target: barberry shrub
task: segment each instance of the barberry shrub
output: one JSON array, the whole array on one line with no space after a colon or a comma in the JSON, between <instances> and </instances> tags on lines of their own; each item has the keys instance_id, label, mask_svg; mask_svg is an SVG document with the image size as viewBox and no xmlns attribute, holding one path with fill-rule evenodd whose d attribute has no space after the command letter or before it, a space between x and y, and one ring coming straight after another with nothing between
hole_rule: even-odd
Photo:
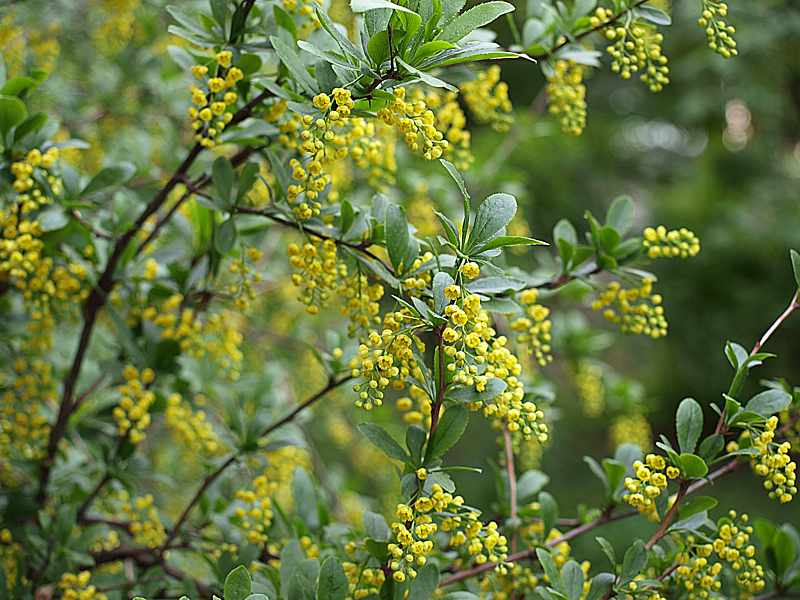
<instances>
[{"instance_id":1,"label":"barberry shrub","mask_svg":"<svg viewBox=\"0 0 800 600\"><path fill-rule=\"evenodd\" d=\"M677 404L674 427L652 443L638 386L592 359L568 363L586 415L611 414L605 395L624 399L622 417L612 423L613 457L575 461L574 470L594 474L603 501L571 518L546 489L551 477L535 468L552 435L559 398L547 376L559 323L568 334L581 324L552 320L551 306L582 303L623 333L663 339L669 326L654 270L662 259L688 259L700 253L700 239L686 228L646 227L639 236L633 200L614 199L601 219L587 212L582 234L567 219L532 238L508 192L473 198L462 174L473 165L468 124L509 131L514 115L498 63L514 60L544 72L550 111L567 134L580 134L587 122L586 76L608 52L611 70L659 92L670 80L661 41L670 19L656 0L530 2L524 23L506 2L489 0L464 9L464 0L357 0L328 7L311 0L214 0L168 7L171 59L184 118L177 126L187 148L148 157L158 168L123 161L92 169L103 149L121 143L113 123L88 146L38 107L37 95L59 47L4 18L0 100L0 304L3 338L0 378L0 597L80 600L223 596L224 600L544 598L548 599L781 597L800 586L800 537L795 527L748 516L714 496L715 480L749 467L761 481L763 497L785 505L798 493L792 445L797 443L800 392L784 380L765 381L752 397L744 389L752 370L773 357L764 346L800 304L797 292L751 350L730 341L723 348L732 369L730 388L715 403L687 398ZM105 2L90 42L100 56L118 55L135 36L138 2ZM450 458L470 425L487 422L497 436L495 477ZM642 523L626 550L595 537L608 562L593 565L572 554L571 540L634 517ZM702 0L697 18L711 49L726 58L737 54L726 3ZM483 514L455 489L461 475L493 481L499 492L491 514ZM484 27L505 14L513 37L509 50L499 46ZM433 195L418 182L443 175L448 184ZM169 71L160 41L146 57ZM800 286L800 255L791 252L794 285ZM530 254L540 258L540 269L522 268ZM368 484L354 490L352 472Z\"/></svg>"}]
</instances>

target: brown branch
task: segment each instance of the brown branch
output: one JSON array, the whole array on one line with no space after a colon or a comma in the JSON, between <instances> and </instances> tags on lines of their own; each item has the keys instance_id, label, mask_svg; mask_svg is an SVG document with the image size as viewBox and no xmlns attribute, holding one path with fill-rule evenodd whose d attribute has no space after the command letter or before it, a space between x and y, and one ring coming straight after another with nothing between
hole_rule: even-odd
<instances>
[{"instance_id":1,"label":"brown branch","mask_svg":"<svg viewBox=\"0 0 800 600\"><path fill-rule=\"evenodd\" d=\"M285 218L278 214L262 209L247 207L235 207L234 212L238 214L242 214L260 216L271 220L274 222L293 229L310 234L323 240L330 240L340 245L359 252L370 258L379 262L391 272L391 268L378 256L368 249L372 244L368 242L356 243L344 241L332 235L308 228L302 227L297 223Z\"/></svg>"},{"instance_id":2,"label":"brown branch","mask_svg":"<svg viewBox=\"0 0 800 600\"><path fill-rule=\"evenodd\" d=\"M528 55L529 57L539 61L547 60L557 53L561 49L570 44L578 41L592 34L597 32L611 24L616 22L634 9L648 2L650 0L639 0L633 5L624 9L596 26L578 34L559 43L546 53L535 55Z\"/></svg>"},{"instance_id":3,"label":"brown branch","mask_svg":"<svg viewBox=\"0 0 800 600\"><path fill-rule=\"evenodd\" d=\"M653 534L645 545L646 550L650 550L660 540L664 537L678 512L679 506L681 501L687 493L688 485L687 481L683 481L679 484L679 488L674 502L665 515L658 529Z\"/></svg>"},{"instance_id":4,"label":"brown branch","mask_svg":"<svg viewBox=\"0 0 800 600\"><path fill-rule=\"evenodd\" d=\"M91 505L98 495L104 486L112 480L112 477L110 473L106 473L103 477L89 494L79 508L76 515L77 521L82 521Z\"/></svg>"},{"instance_id":5,"label":"brown branch","mask_svg":"<svg viewBox=\"0 0 800 600\"><path fill-rule=\"evenodd\" d=\"M518 539L516 522L518 511L517 487L513 447L511 435L507 428L503 427L503 436L508 484L510 515L514 529L511 542L511 551L515 553Z\"/></svg>"},{"instance_id":6,"label":"brown branch","mask_svg":"<svg viewBox=\"0 0 800 600\"><path fill-rule=\"evenodd\" d=\"M59 443L66 433L69 418L76 406L73 397L75 388L100 310L104 307L108 296L114 286L116 269L129 244L143 227L147 220L163 206L172 190L180 183L184 181L190 168L204 149L200 144L196 143L164 186L158 191L133 224L117 240L108 259L104 270L86 300L83 308L84 322L71 366L64 380L61 402L56 420L50 432L45 458L42 460L37 497L38 504L43 505L47 496L47 488ZM235 113L228 126L232 126L251 116L255 107L273 94L268 90L264 90Z\"/></svg>"},{"instance_id":7,"label":"brown branch","mask_svg":"<svg viewBox=\"0 0 800 600\"><path fill-rule=\"evenodd\" d=\"M238 460L242 451L238 449L205 478L198 489L182 512L157 552L162 555L170 546L179 533L181 528L188 518L193 509L210 486L233 464ZM353 378L348 376L337 380L331 377L324 388L304 401L282 418L266 427L260 434L258 438L264 438L284 425L292 421L304 410L319 400L331 391Z\"/></svg>"}]
</instances>

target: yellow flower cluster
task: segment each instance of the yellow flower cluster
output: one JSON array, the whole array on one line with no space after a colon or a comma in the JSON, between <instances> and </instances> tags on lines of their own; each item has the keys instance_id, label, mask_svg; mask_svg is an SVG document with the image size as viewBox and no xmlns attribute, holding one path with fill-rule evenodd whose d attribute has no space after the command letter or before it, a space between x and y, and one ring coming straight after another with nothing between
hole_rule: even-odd
<instances>
[{"instance_id":1,"label":"yellow flower cluster","mask_svg":"<svg viewBox=\"0 0 800 600\"><path fill-rule=\"evenodd\" d=\"M209 422L207 421L205 412L201 410L194 411L191 405L179 393L173 393L167 399L167 405L165 411L165 424L180 441L192 452L212 456L220 453L223 449L220 439Z\"/></svg>"},{"instance_id":2,"label":"yellow flower cluster","mask_svg":"<svg viewBox=\"0 0 800 600\"><path fill-rule=\"evenodd\" d=\"M643 450L649 450L652 446L652 431L649 423L646 417L642 413L630 412L632 413L622 414L614 418L611 424L609 435L612 447L615 448L624 443L633 443Z\"/></svg>"},{"instance_id":3,"label":"yellow flower cluster","mask_svg":"<svg viewBox=\"0 0 800 600\"><path fill-rule=\"evenodd\" d=\"M342 280L336 290L342 301L340 312L349 319L348 334L352 337L365 330L380 323L379 311L380 307L379 302L384 294L384 287L379 283L370 284L366 274L357 274Z\"/></svg>"},{"instance_id":4,"label":"yellow flower cluster","mask_svg":"<svg viewBox=\"0 0 800 600\"><path fill-rule=\"evenodd\" d=\"M406 333L401 324L410 318L405 310L384 315L382 332L371 330L359 346L357 355L351 371L352 376L360 380L352 387L358 396L355 402L355 406L369 410L383 403L384 391L391 383L395 389L403 389L408 378L420 379L422 375L414 355L414 347L424 353L424 343L412 334Z\"/></svg>"},{"instance_id":5,"label":"yellow flower cluster","mask_svg":"<svg viewBox=\"0 0 800 600\"><path fill-rule=\"evenodd\" d=\"M148 389L155 379L155 373L151 368L145 368L141 373L133 365L128 365L123 370L124 384L119 386L117 390L121 396L119 403L113 410L113 415L117 425L119 435L128 437L133 444L139 444L145 437L145 432L152 420L148 410L156 398L155 393Z\"/></svg>"},{"instance_id":6,"label":"yellow flower cluster","mask_svg":"<svg viewBox=\"0 0 800 600\"><path fill-rule=\"evenodd\" d=\"M603 368L599 365L582 359L578 364L575 376L575 383L581 403L583 414L588 417L595 418L603 414L605 407L603 380Z\"/></svg>"},{"instance_id":7,"label":"yellow flower cluster","mask_svg":"<svg viewBox=\"0 0 800 600\"><path fill-rule=\"evenodd\" d=\"M9 486L17 480L11 466L12 459L37 460L41 458L50 432L49 422L42 410L56 399L56 390L52 375L52 365L40 359L30 359L20 356L12 362L12 370L8 375L0 372L0 481Z\"/></svg>"},{"instance_id":8,"label":"yellow flower cluster","mask_svg":"<svg viewBox=\"0 0 800 600\"><path fill-rule=\"evenodd\" d=\"M545 366L552 361L551 348L551 337L552 322L549 318L550 309L537 303L538 295L538 289L529 289L521 292L518 297L519 301L525 308L525 316L517 318L511 322L511 329L517 333L516 342L525 348L528 354L532 354L539 366Z\"/></svg>"},{"instance_id":9,"label":"yellow flower cluster","mask_svg":"<svg viewBox=\"0 0 800 600\"><path fill-rule=\"evenodd\" d=\"M315 7L321 6L321 0L281 0L281 4L284 9L293 16L298 17L299 22L298 31L298 38L305 39L316 29L320 28L320 23L315 11Z\"/></svg>"},{"instance_id":10,"label":"yellow flower cluster","mask_svg":"<svg viewBox=\"0 0 800 600\"><path fill-rule=\"evenodd\" d=\"M698 20L698 25L703 28L706 34L709 48L725 58L729 58L738 54L736 42L732 36L736 33L735 27L727 23L724 18L728 13L728 4L717 0L702 0L702 13Z\"/></svg>"},{"instance_id":11,"label":"yellow flower cluster","mask_svg":"<svg viewBox=\"0 0 800 600\"><path fill-rule=\"evenodd\" d=\"M9 529L2 529L0 532L0 567L5 577L5 591L9 593L14 589L17 583L18 574L22 549L21 545L15 542Z\"/></svg>"},{"instance_id":12,"label":"yellow flower cluster","mask_svg":"<svg viewBox=\"0 0 800 600\"><path fill-rule=\"evenodd\" d=\"M625 26L610 23L604 30L606 39L614 43L606 48L612 59L611 71L619 74L622 79L626 80L639 71L641 80L654 92L660 91L669 83L667 59L662 53L661 47L664 36L653 26L639 21L635 21ZM613 16L612 11L602 7L598 7L593 18L594 26L608 22Z\"/></svg>"},{"instance_id":13,"label":"yellow flower cluster","mask_svg":"<svg viewBox=\"0 0 800 600\"><path fill-rule=\"evenodd\" d=\"M659 521L655 501L666 489L668 485L668 480L677 478L681 472L674 466L667 466L663 456L652 454L647 454L644 462L636 461L633 464L634 477L625 477L624 484L627 493L624 498L627 503L652 520Z\"/></svg>"},{"instance_id":14,"label":"yellow flower cluster","mask_svg":"<svg viewBox=\"0 0 800 600\"><path fill-rule=\"evenodd\" d=\"M414 578L417 574L416 568L424 566L434 550L433 536L439 531L449 534L449 547L458 551L464 551L474 564L497 563L498 572L505 573L508 548L506 538L498 532L497 523L491 522L485 525L478 519L479 515L474 509L464 508L464 497L452 495L437 484L432 484L430 496L420 495L411 505L399 504L394 513L398 520L392 523L393 541L388 547L391 558L389 565L395 582L404 582L407 577Z\"/></svg>"},{"instance_id":15,"label":"yellow flower cluster","mask_svg":"<svg viewBox=\"0 0 800 600\"><path fill-rule=\"evenodd\" d=\"M264 255L260 250L254 247L248 247L242 255L230 261L228 268L229 273L235 277L235 281L226 286L226 293L233 298L235 307L241 311L247 310L256 298L255 286L263 280L262 274L253 267Z\"/></svg>"},{"instance_id":16,"label":"yellow flower cluster","mask_svg":"<svg viewBox=\"0 0 800 600\"><path fill-rule=\"evenodd\" d=\"M653 278L644 278L640 287L625 289L616 281L609 283L605 291L601 292L593 302L591 306L594 311L603 310L603 316L608 320L619 325L622 333L641 334L656 339L666 335L668 326L661 303L663 298L658 294L652 294Z\"/></svg>"},{"instance_id":17,"label":"yellow flower cluster","mask_svg":"<svg viewBox=\"0 0 800 600\"><path fill-rule=\"evenodd\" d=\"M97 27L92 29L91 34L93 45L103 54L112 56L124 49L133 37L136 23L135 11L140 6L140 0L94 0L92 14L101 15L101 20Z\"/></svg>"},{"instance_id":18,"label":"yellow flower cluster","mask_svg":"<svg viewBox=\"0 0 800 600\"><path fill-rule=\"evenodd\" d=\"M500 66L493 65L484 71L480 71L475 79L464 83L459 86L465 103L478 122L490 124L497 132L507 132L513 122L512 105L508 95L508 85L500 80L501 73Z\"/></svg>"},{"instance_id":19,"label":"yellow flower cluster","mask_svg":"<svg viewBox=\"0 0 800 600\"><path fill-rule=\"evenodd\" d=\"M89 289L84 285L87 274L85 267L80 263L70 262L65 265L56 265L53 257L46 256L42 239L43 232L40 221L31 215L52 201L51 195L58 196L62 190L62 182L53 169L59 157L59 149L52 147L43 152L37 149L30 150L23 160L12 163L11 171L14 176L12 186L17 195L12 206L0 208L0 229L2 233L0 240L0 279L5 279L22 293L31 317L36 320L47 319L54 299L68 306L75 306L85 299ZM44 186L40 181L47 181Z\"/></svg>"},{"instance_id":20,"label":"yellow flower cluster","mask_svg":"<svg viewBox=\"0 0 800 600\"><path fill-rule=\"evenodd\" d=\"M773 416L768 419L763 432L753 437L753 445L759 452L758 456L752 458L752 464L754 472L761 477L765 478L763 485L768 492L770 499L778 499L780 503L789 503L797 493L796 478L797 464L791 460L791 445L788 441L778 444L774 442L775 432L779 422L777 416Z\"/></svg>"},{"instance_id":21,"label":"yellow flower cluster","mask_svg":"<svg viewBox=\"0 0 800 600\"><path fill-rule=\"evenodd\" d=\"M679 565L674 576L678 585L686 591L688 600L703 599L720 590L722 586L720 575L725 565L729 566L735 574L736 583L748 596L759 592L765 587L764 570L755 558L756 548L750 541L753 529L746 514L739 515L734 511L730 511L728 516L718 520L717 535L712 543L699 543L694 536L687 536L685 549L677 555L676 560Z\"/></svg>"},{"instance_id":22,"label":"yellow flower cluster","mask_svg":"<svg viewBox=\"0 0 800 600\"><path fill-rule=\"evenodd\" d=\"M486 417L492 419L496 427L504 427L513 433L519 432L524 439L537 438L542 444L548 439L547 426L543 421L544 415L533 402L525 401L524 385L519 377L522 371L520 360L508 347L508 339L504 336L499 336L491 325L488 313L482 309L480 297L476 294L466 294L460 286L454 284L445 288L444 295L451 303L445 307L444 314L449 320L441 335L449 362L446 369L453 373L453 383L473 388L479 394L496 385L490 381L497 378L503 382L503 389L498 394L467 404L471 410L482 410Z\"/></svg>"},{"instance_id":23,"label":"yellow flower cluster","mask_svg":"<svg viewBox=\"0 0 800 600\"><path fill-rule=\"evenodd\" d=\"M732 509L727 515L718 521L717 537L713 542L713 549L720 559L728 563L736 575L737 584L747 592L754 594L762 590L765 586L764 569L756 560L756 548L751 542L753 527L749 525L749 516L745 513L738 515Z\"/></svg>"},{"instance_id":24,"label":"yellow flower cluster","mask_svg":"<svg viewBox=\"0 0 800 600\"><path fill-rule=\"evenodd\" d=\"M349 596L355 600L362 600L367 597L378 596L381 588L385 581L385 575L381 568L364 568L360 563L346 561L342 563L343 568L349 584Z\"/></svg>"},{"instance_id":25,"label":"yellow flower cluster","mask_svg":"<svg viewBox=\"0 0 800 600\"><path fill-rule=\"evenodd\" d=\"M693 232L685 228L674 230L667 230L665 226L661 225L655 228L649 227L643 231L643 245L649 257L653 259L661 257L668 258L676 257L685 258L696 256L700 251L700 240Z\"/></svg>"},{"instance_id":26,"label":"yellow flower cluster","mask_svg":"<svg viewBox=\"0 0 800 600\"><path fill-rule=\"evenodd\" d=\"M561 129L565 133L577 136L581 134L586 125L587 106L586 101L586 86L582 83L586 67L573 61L557 60L551 73L547 75L547 82L546 91L548 98L548 109L551 114L559 118Z\"/></svg>"},{"instance_id":27,"label":"yellow flower cluster","mask_svg":"<svg viewBox=\"0 0 800 600\"><path fill-rule=\"evenodd\" d=\"M404 141L412 152L421 153L427 160L433 160L442 157L449 144L442 132L437 129L435 125L436 118L423 99L406 101L406 88L399 87L394 89L394 100L386 107L379 110L377 116L385 123L397 129L403 136Z\"/></svg>"},{"instance_id":28,"label":"yellow flower cluster","mask_svg":"<svg viewBox=\"0 0 800 600\"><path fill-rule=\"evenodd\" d=\"M58 583L58 587L61 591L61 600L107 600L107 596L97 590L96 586L90 585L91 571L82 571L76 574L67 572L63 574Z\"/></svg>"},{"instance_id":29,"label":"yellow flower cluster","mask_svg":"<svg viewBox=\"0 0 800 600\"><path fill-rule=\"evenodd\" d=\"M474 161L474 157L471 151L471 134L466 128L466 117L458 102L456 93L432 89L424 91L418 88L411 91L410 98L411 102L423 101L435 116L434 126L444 134L444 138L448 143L444 150L444 157L451 161L461 170L468 170Z\"/></svg>"},{"instance_id":30,"label":"yellow flower cluster","mask_svg":"<svg viewBox=\"0 0 800 600\"><path fill-rule=\"evenodd\" d=\"M348 90L341 88L337 88L332 91L332 98L323 92L313 98L313 106L323 115L315 119L312 115L303 115L300 120L302 127L300 132L299 159L294 158L290 160L293 180L297 182L288 186L287 199L298 219L305 220L319 214L321 207L319 197L331 181L331 177L326 168L329 164L342 159L348 154L348 138L346 132L350 123L350 116L354 103Z\"/></svg>"},{"instance_id":31,"label":"yellow flower cluster","mask_svg":"<svg viewBox=\"0 0 800 600\"><path fill-rule=\"evenodd\" d=\"M161 338L178 342L181 351L196 359L207 357L223 370L232 381L238 379L243 355L240 348L243 338L238 328L240 320L227 312L215 312L208 315L205 320L200 319L198 313L194 308L184 305L184 296L180 294L172 294L157 306L147 306L140 314L142 320L150 322L161 328Z\"/></svg>"},{"instance_id":32,"label":"yellow flower cluster","mask_svg":"<svg viewBox=\"0 0 800 600\"><path fill-rule=\"evenodd\" d=\"M166 532L154 503L154 497L150 494L135 498L131 501L126 492L122 492L121 496L123 500L121 511L127 518L130 524L129 529L135 543L151 548L159 548L166 539Z\"/></svg>"},{"instance_id":33,"label":"yellow flower cluster","mask_svg":"<svg viewBox=\"0 0 800 600\"><path fill-rule=\"evenodd\" d=\"M318 314L319 310L329 302L332 292L336 287L338 279L346 274L346 267L337 261L337 249L335 241L329 239L322 241L317 238L312 238L301 247L297 244L289 244L287 249L290 264L295 271L291 277L294 285L300 289L299 300L306 305L308 314Z\"/></svg>"},{"instance_id":34,"label":"yellow flower cluster","mask_svg":"<svg viewBox=\"0 0 800 600\"><path fill-rule=\"evenodd\" d=\"M249 543L262 546L266 543L268 538L267 533L272 523L273 516L271 495L274 491L274 487L270 483L266 475L261 474L254 479L250 489L241 489L236 491L235 499L241 502L244 506L237 506L234 512L237 522L237 526L243 530Z\"/></svg>"},{"instance_id":35,"label":"yellow flower cluster","mask_svg":"<svg viewBox=\"0 0 800 600\"><path fill-rule=\"evenodd\" d=\"M408 424L420 425L422 424L429 425L432 407L431 400L426 392L421 388L413 384L409 386L409 395L398 398L396 402L396 407L399 412L403 413L403 420Z\"/></svg>"},{"instance_id":36,"label":"yellow flower cluster","mask_svg":"<svg viewBox=\"0 0 800 600\"><path fill-rule=\"evenodd\" d=\"M192 122L192 127L195 131L195 140L205 147L209 148L214 146L218 137L233 117L233 113L229 109L238 101L238 94L232 90L244 77L242 70L236 67L231 66L233 56L231 51L224 50L216 54L216 62L214 75L210 77L209 66L199 64L192 67L192 75L201 83L202 87L191 86L192 105L188 110L188 114Z\"/></svg>"},{"instance_id":37,"label":"yellow flower cluster","mask_svg":"<svg viewBox=\"0 0 800 600\"><path fill-rule=\"evenodd\" d=\"M479 584L482 593L495 600L510 600L524 597L527 592L532 592L540 583L540 576L528 565L515 562L508 567L507 574L503 575L492 573L481 578Z\"/></svg>"}]
</instances>

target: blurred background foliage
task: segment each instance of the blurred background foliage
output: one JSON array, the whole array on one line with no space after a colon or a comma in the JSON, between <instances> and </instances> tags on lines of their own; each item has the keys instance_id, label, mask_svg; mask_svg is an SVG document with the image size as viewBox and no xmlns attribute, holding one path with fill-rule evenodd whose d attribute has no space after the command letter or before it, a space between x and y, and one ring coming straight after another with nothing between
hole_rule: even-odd
<instances>
[{"instance_id":1,"label":"blurred background foliage","mask_svg":"<svg viewBox=\"0 0 800 600\"><path fill-rule=\"evenodd\" d=\"M466 178L475 198L502 189L518 196L528 230L537 237L550 240L552 227L562 216L581 226L586 209L602 216L613 197L628 193L637 203L637 226L689 227L702 239L702 253L692 261L666 261L657 271L671 327L665 340L636 339L612 333L597 315L573 308L585 291L572 286L546 302L554 311L557 360L541 372L541 384L553 389L557 417L550 447L533 451L528 464L558 475L549 485L564 511L599 502L602 490L580 458L584 455L608 456L618 440L652 440L650 432L672 432L674 409L683 397L695 396L705 405L719 400L732 375L721 349L730 336L749 348L788 301L793 290L787 251L800 240L800 18L793 0L731 1L730 21L736 25L740 56L727 61L707 50L702 30L694 25L694 2L675 2L672 26L665 31L664 50L670 61L672 83L657 95L636 81L622 82L607 67L593 71L588 83L588 125L581 137L566 137L546 112L541 69L527 61L505 62L501 69L515 107L515 121L508 134L471 124L475 162ZM177 42L166 32L169 21L162 0L32 0L0 3L0 48L12 74L34 66L51 72L37 101L61 119L63 131L88 142L85 149L71 152L71 160L90 172L109 162L128 160L137 164L135 191L143 200L153 191L187 143L187 77L171 60L166 47ZM326 378L313 355L340 345L337 311L309 320L288 281L284 233L270 230L263 245L271 268L260 290L260 306L245 330L246 361L263 365L259 379L236 384L254 413L268 406L275 413L319 388ZM299 426L320 451L308 459L326 469L313 469L341 512L355 519L364 506L386 510L398 488L397 477L378 454L352 428L365 417L354 412L347 392L334 397ZM458 202L443 173L401 154L397 180L412 221L435 232L432 206ZM799 377L800 320L790 321L767 349L780 355L759 375ZM453 461L490 467L497 461L495 435L477 418ZM744 472L716 485L728 495L737 495L737 507L797 522L800 509L792 507L793 516L755 491L756 481L748 481L748 498L737 494L741 478L755 479ZM466 498L491 512L498 494L478 476L463 475L457 483ZM159 465L173 464L178 478L196 479L191 466L178 463L166 444ZM152 486L170 505L181 506L180 495L153 479ZM536 250L515 258L528 271L547 252ZM227 383L206 379L208 396L225 395ZM618 539L644 523L636 518L615 529ZM496 29L500 43L513 42L505 22ZM592 539L577 543L580 552L596 553ZM517 22L521 26L528 6L518 1ZM347 16L346 2L335 0L340 15ZM386 490L387 507L373 504ZM65 357L73 344L64 342Z\"/></svg>"}]
</instances>

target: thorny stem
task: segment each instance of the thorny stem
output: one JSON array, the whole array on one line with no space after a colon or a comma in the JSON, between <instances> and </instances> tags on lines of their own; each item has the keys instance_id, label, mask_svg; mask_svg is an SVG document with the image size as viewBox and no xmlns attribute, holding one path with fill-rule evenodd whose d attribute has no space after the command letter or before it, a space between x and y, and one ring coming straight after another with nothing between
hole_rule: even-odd
<instances>
[{"instance_id":1,"label":"thorny stem","mask_svg":"<svg viewBox=\"0 0 800 600\"><path fill-rule=\"evenodd\" d=\"M669 528L678 511L680 503L683 498L687 493L688 485L687 481L683 481L679 484L679 488L674 502L662 520L661 524L645 545L645 549L650 550L660 540L665 536Z\"/></svg>"},{"instance_id":2,"label":"thorny stem","mask_svg":"<svg viewBox=\"0 0 800 600\"><path fill-rule=\"evenodd\" d=\"M510 514L514 529L511 542L511 548L512 552L516 552L518 539L516 528L516 524L518 509L517 487L513 447L512 438L508 429L504 427L503 432L508 487Z\"/></svg>"}]
</instances>

